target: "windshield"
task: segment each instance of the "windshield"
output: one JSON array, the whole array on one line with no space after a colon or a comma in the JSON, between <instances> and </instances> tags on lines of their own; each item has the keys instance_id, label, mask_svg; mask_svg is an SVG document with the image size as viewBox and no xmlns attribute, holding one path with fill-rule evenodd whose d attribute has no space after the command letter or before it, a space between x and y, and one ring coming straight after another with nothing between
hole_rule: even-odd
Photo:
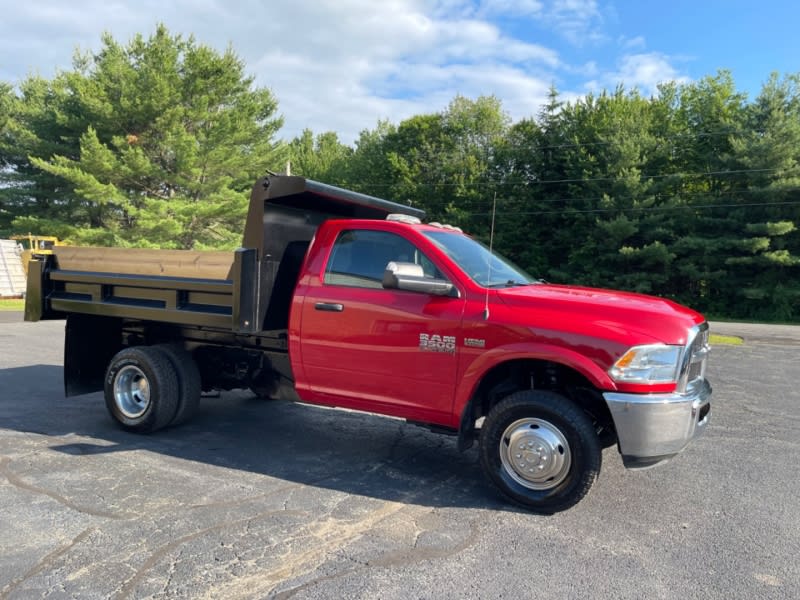
<instances>
[{"instance_id":1,"label":"windshield","mask_svg":"<svg viewBox=\"0 0 800 600\"><path fill-rule=\"evenodd\" d=\"M474 281L480 285L487 287L508 287L518 285L527 285L540 282L500 255L490 252L486 246L467 236L444 231L424 231L423 233L448 256Z\"/></svg>"}]
</instances>

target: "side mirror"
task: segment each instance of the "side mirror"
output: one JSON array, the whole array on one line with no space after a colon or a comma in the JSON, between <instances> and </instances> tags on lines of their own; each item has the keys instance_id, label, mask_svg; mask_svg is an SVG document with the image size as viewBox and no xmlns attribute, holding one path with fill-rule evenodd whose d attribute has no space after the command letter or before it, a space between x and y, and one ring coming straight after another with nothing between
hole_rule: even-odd
<instances>
[{"instance_id":1,"label":"side mirror","mask_svg":"<svg viewBox=\"0 0 800 600\"><path fill-rule=\"evenodd\" d=\"M440 296L452 295L455 289L451 282L441 279L425 278L422 266L414 263L398 262L388 262L384 274L382 284L385 289L396 289L430 294Z\"/></svg>"}]
</instances>

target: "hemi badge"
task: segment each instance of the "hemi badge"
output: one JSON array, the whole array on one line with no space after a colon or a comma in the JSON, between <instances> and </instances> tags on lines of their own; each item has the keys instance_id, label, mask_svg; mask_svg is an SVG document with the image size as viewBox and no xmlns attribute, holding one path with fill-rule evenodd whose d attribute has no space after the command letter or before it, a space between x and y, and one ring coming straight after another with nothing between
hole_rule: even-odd
<instances>
[{"instance_id":1,"label":"hemi badge","mask_svg":"<svg viewBox=\"0 0 800 600\"><path fill-rule=\"evenodd\" d=\"M485 348L485 339L469 338L464 338L464 345L470 347L481 348Z\"/></svg>"}]
</instances>

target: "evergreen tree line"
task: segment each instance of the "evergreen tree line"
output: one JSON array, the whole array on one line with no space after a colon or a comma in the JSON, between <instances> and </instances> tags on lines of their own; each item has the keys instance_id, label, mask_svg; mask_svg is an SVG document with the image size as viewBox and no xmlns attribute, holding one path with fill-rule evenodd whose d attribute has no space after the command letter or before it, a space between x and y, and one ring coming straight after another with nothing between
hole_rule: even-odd
<instances>
[{"instance_id":1,"label":"evergreen tree line","mask_svg":"<svg viewBox=\"0 0 800 600\"><path fill-rule=\"evenodd\" d=\"M353 146L342 143L335 132L305 132L287 143L276 138L283 121L271 91L257 87L232 49L221 53L159 27L150 38L138 36L125 46L105 35L100 52L76 54L72 69L48 79L31 75L16 88L0 82L0 235L29 232L58 235L70 243L173 248L235 248L240 241L250 186L258 177L291 164L292 173L424 208L430 219L451 223L487 242L495 208L494 247L534 275L553 282L626 289L670 297L717 317L800 321L800 116L800 75L771 76L754 100L739 92L727 71L687 84L664 83L652 98L621 88L563 103L554 89L547 104L537 115L513 123L496 97L454 98L445 110L363 130Z\"/></svg>"}]
</instances>

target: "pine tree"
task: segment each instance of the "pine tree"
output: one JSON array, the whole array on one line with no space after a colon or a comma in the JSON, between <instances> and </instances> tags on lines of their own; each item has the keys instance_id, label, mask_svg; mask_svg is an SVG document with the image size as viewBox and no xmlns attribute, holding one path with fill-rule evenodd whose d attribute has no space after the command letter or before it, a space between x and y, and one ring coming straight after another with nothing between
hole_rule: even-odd
<instances>
[{"instance_id":1,"label":"pine tree","mask_svg":"<svg viewBox=\"0 0 800 600\"><path fill-rule=\"evenodd\" d=\"M746 316L790 320L800 316L800 236L796 226L800 219L800 143L800 77L794 75L781 80L774 73L764 86L753 104L748 107L747 126L741 136L732 142L732 152L738 165L748 175L745 183L735 196L739 206L730 212L736 217L737 244L732 247L726 259L729 286L726 295L736 298Z\"/></svg>"},{"instance_id":2,"label":"pine tree","mask_svg":"<svg viewBox=\"0 0 800 600\"><path fill-rule=\"evenodd\" d=\"M345 166L353 153L352 148L341 143L335 132L326 132L315 136L311 130L305 129L300 136L294 138L289 145L289 154L292 174L299 175L322 182L334 185L341 185L345 179Z\"/></svg>"},{"instance_id":3,"label":"pine tree","mask_svg":"<svg viewBox=\"0 0 800 600\"><path fill-rule=\"evenodd\" d=\"M161 25L149 39L137 34L125 47L106 34L100 52L75 56L74 70L57 75L51 83L37 78L22 83L19 146L28 152L13 162L17 175L28 175L34 189L20 188L16 202L19 215L13 225L22 230L50 230L76 243L127 245L180 248L235 247L241 236L249 188L258 176L281 162L281 148L272 140L281 123L274 98L268 90L253 87L253 78L245 75L243 63L230 48L221 54L190 39L172 35ZM33 174L32 167L46 175Z\"/></svg>"}]
</instances>

